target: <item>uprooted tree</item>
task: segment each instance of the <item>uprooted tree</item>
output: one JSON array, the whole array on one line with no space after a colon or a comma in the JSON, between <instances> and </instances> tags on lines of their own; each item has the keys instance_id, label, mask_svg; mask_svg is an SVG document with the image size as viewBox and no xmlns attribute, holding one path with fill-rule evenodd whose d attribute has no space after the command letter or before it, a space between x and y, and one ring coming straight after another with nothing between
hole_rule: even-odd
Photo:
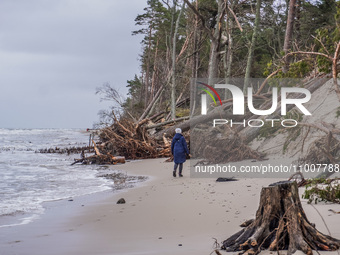
<instances>
[{"instance_id":1,"label":"uprooted tree","mask_svg":"<svg viewBox=\"0 0 340 255\"><path fill-rule=\"evenodd\" d=\"M256 213L256 218L247 226L224 241L222 248L230 252L240 251L246 254L257 254L264 249L268 249L272 251L281 250L288 250L288 255L293 254L296 250L300 250L309 255L311 255L313 250L333 251L340 248L340 241L327 235L323 234L316 229L314 224L310 223L302 207L299 197L297 186L295 182L278 182L262 188L259 207Z\"/></svg>"}]
</instances>

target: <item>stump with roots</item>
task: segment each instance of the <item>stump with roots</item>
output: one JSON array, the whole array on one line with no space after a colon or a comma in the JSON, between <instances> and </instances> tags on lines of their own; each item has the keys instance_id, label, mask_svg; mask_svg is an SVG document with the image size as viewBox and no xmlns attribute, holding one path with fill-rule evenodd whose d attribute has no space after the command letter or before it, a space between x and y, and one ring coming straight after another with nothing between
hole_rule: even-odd
<instances>
[{"instance_id":1,"label":"stump with roots","mask_svg":"<svg viewBox=\"0 0 340 255\"><path fill-rule=\"evenodd\" d=\"M277 250L288 250L288 255L293 254L296 250L300 250L309 255L312 254L312 250L318 250L333 251L339 249L340 245L340 240L335 239L316 230L315 226L309 222L301 205L298 193L298 189L295 182L278 182L262 188L259 207L256 213L256 219L240 231L236 233L223 242L222 249L231 252L239 251L246 254L258 254L262 249Z\"/></svg>"}]
</instances>

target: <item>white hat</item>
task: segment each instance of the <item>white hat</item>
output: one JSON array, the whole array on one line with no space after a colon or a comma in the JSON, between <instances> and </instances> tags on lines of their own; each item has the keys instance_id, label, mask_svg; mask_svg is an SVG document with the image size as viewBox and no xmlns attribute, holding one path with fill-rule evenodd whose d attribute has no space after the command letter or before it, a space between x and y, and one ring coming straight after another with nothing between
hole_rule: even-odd
<instances>
[{"instance_id":1,"label":"white hat","mask_svg":"<svg viewBox=\"0 0 340 255\"><path fill-rule=\"evenodd\" d=\"M175 131L177 133L182 133L182 130L180 128L176 128Z\"/></svg>"}]
</instances>

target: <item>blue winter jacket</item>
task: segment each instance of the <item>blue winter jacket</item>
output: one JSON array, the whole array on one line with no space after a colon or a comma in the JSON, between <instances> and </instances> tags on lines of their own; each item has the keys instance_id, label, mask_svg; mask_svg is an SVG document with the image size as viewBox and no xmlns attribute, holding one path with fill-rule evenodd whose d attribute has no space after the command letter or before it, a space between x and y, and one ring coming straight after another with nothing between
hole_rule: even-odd
<instances>
[{"instance_id":1,"label":"blue winter jacket","mask_svg":"<svg viewBox=\"0 0 340 255\"><path fill-rule=\"evenodd\" d=\"M186 160L186 154L189 154L189 152L186 141L182 134L178 133L176 133L172 141L171 147L171 151L174 156L174 163L178 164L180 163L184 163Z\"/></svg>"}]
</instances>

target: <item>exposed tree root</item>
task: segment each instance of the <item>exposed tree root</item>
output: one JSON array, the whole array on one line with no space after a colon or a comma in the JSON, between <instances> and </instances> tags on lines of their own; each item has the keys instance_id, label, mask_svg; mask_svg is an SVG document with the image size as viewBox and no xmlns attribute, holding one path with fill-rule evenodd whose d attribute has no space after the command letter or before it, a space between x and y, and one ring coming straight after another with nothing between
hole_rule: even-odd
<instances>
[{"instance_id":1,"label":"exposed tree root","mask_svg":"<svg viewBox=\"0 0 340 255\"><path fill-rule=\"evenodd\" d=\"M137 124L131 123L133 122L127 120L117 121L110 127L105 128L101 130L100 137L101 143L97 145L100 151L109 152L114 155L118 155L123 156L127 159L142 159L149 158L166 157L170 157L171 153L170 148L170 142L166 140L167 144L163 141L157 141L151 137L149 135L146 129L147 128L145 124L149 121L146 119Z\"/></svg>"},{"instance_id":2,"label":"exposed tree root","mask_svg":"<svg viewBox=\"0 0 340 255\"><path fill-rule=\"evenodd\" d=\"M312 250L334 251L340 248L340 241L327 235L320 233L308 220L301 205L298 193L298 189L295 182L279 182L266 187L262 188L259 207L256 213L256 219L249 225L227 239L223 243L222 249L231 252L239 251L243 254L257 254L263 249L268 249L272 251L279 250L288 250L288 254L293 254L296 250L300 250L309 255L312 255Z\"/></svg>"}]
</instances>

